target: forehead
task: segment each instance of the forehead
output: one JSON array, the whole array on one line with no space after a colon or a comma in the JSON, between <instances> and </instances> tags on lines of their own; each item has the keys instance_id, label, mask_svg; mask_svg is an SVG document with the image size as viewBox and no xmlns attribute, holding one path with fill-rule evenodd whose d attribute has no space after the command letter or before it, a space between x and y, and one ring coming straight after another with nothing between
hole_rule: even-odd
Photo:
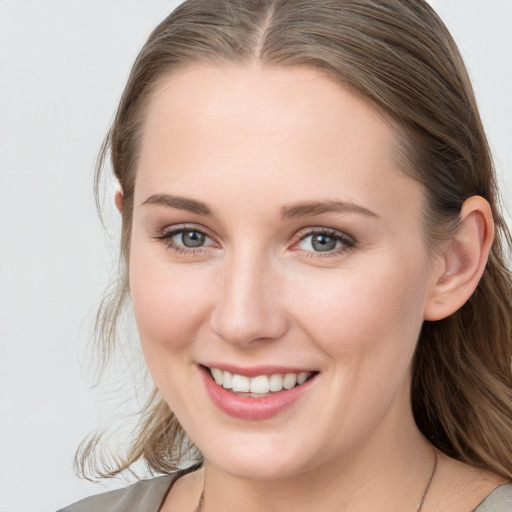
<instances>
[{"instance_id":1,"label":"forehead","mask_svg":"<svg viewBox=\"0 0 512 512\"><path fill-rule=\"evenodd\" d=\"M277 134L284 128L293 128L295 137L306 138L311 141L330 132L329 141L339 137L355 138L358 127L366 130L372 124L372 134L388 147L394 136L393 128L379 111L364 101L331 77L317 69L305 66L283 67L269 66L253 63L246 66L229 65L197 65L188 67L162 80L154 92L147 108L144 129L145 134L165 126L167 133L171 129L168 120L176 126L174 136L187 135L186 130L192 128L196 131L203 129L209 133L214 123L220 128L235 127L240 135Z\"/></svg>"},{"instance_id":2,"label":"forehead","mask_svg":"<svg viewBox=\"0 0 512 512\"><path fill-rule=\"evenodd\" d=\"M269 193L267 187L270 183L298 201L311 199L313 191L320 199L335 198L342 194L346 200L364 199L379 203L390 202L386 191L394 192L409 188L407 195L419 193L416 184L396 167L396 132L379 111L322 72L308 67L269 67L252 64L246 67L231 65L192 66L169 77L155 90L148 107L142 133L136 192L140 196L155 193L179 191L193 196L198 192L198 182L211 188L211 180L218 180L237 188L240 194ZM156 190L163 186L170 190Z\"/></svg>"}]
</instances>

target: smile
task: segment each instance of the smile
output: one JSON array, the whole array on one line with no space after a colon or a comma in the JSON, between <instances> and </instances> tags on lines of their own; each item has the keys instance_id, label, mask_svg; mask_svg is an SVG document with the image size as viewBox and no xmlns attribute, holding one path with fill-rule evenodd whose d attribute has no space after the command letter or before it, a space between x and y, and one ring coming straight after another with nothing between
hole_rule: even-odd
<instances>
[{"instance_id":1,"label":"smile","mask_svg":"<svg viewBox=\"0 0 512 512\"><path fill-rule=\"evenodd\" d=\"M281 374L277 373L269 375L260 375L252 377L241 375L217 368L210 368L210 373L217 384L225 389L230 390L234 393L241 394L255 398L263 397L273 392L279 392L284 389L288 390L300 385L307 381L313 374L313 372L306 372Z\"/></svg>"},{"instance_id":2,"label":"smile","mask_svg":"<svg viewBox=\"0 0 512 512\"><path fill-rule=\"evenodd\" d=\"M245 420L262 420L277 416L285 410L290 408L312 389L319 375L319 371L285 371L281 373L273 369L265 373L264 369L246 371L250 376L220 368L200 365L201 372L207 393L214 405L224 413L232 417Z\"/></svg>"}]
</instances>

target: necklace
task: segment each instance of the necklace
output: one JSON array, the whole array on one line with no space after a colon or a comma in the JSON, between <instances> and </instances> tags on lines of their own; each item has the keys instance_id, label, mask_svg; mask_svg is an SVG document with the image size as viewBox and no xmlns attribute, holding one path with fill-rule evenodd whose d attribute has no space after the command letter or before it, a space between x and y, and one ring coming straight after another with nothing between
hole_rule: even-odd
<instances>
[{"instance_id":1,"label":"necklace","mask_svg":"<svg viewBox=\"0 0 512 512\"><path fill-rule=\"evenodd\" d=\"M426 496L429 490L435 474L437 469L438 461L438 456L437 451L433 448L434 456L434 462L432 470L426 485L421 496L419 501L416 507L415 512L421 512ZM204 484L203 489L200 496L199 501L197 505L194 510L194 512L203 512L204 500Z\"/></svg>"},{"instance_id":2,"label":"necklace","mask_svg":"<svg viewBox=\"0 0 512 512\"><path fill-rule=\"evenodd\" d=\"M204 485L200 496L199 501L195 509L194 508L194 512L201 512L203 511L204 499Z\"/></svg>"},{"instance_id":3,"label":"necklace","mask_svg":"<svg viewBox=\"0 0 512 512\"><path fill-rule=\"evenodd\" d=\"M438 460L438 456L437 452L438 451L433 448L434 456L434 462L433 467L431 473L418 504L417 504L415 512L420 512L422 509L425 498L429 490L436 471L437 470Z\"/></svg>"}]
</instances>

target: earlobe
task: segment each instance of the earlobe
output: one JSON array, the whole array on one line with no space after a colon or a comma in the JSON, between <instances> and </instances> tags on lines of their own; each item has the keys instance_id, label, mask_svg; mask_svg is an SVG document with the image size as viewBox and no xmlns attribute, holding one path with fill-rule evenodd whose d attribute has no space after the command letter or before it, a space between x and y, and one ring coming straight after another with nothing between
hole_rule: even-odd
<instances>
[{"instance_id":1,"label":"earlobe","mask_svg":"<svg viewBox=\"0 0 512 512\"><path fill-rule=\"evenodd\" d=\"M494 236L494 223L490 206L486 200L479 196L473 196L465 201L460 211L460 221L453 235L443 248L434 282L431 294L425 309L425 320L440 320L447 317L462 307L474 292L485 269Z\"/></svg>"},{"instance_id":2,"label":"earlobe","mask_svg":"<svg viewBox=\"0 0 512 512\"><path fill-rule=\"evenodd\" d=\"M124 196L122 191L121 190L117 190L115 194L115 204L118 211L122 214L123 210L123 204Z\"/></svg>"}]
</instances>

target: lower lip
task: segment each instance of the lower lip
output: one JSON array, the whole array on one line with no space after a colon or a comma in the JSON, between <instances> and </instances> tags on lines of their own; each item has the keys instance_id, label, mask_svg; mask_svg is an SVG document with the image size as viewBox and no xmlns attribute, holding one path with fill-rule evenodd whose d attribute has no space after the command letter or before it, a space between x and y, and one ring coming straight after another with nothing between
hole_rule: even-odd
<instances>
[{"instance_id":1,"label":"lower lip","mask_svg":"<svg viewBox=\"0 0 512 512\"><path fill-rule=\"evenodd\" d=\"M254 398L235 394L218 385L212 378L208 369L201 367L202 376L208 393L214 404L225 413L233 417L246 420L261 420L270 418L277 415L298 401L311 387L317 375L315 375L301 385L290 389L272 393L268 397Z\"/></svg>"}]
</instances>

